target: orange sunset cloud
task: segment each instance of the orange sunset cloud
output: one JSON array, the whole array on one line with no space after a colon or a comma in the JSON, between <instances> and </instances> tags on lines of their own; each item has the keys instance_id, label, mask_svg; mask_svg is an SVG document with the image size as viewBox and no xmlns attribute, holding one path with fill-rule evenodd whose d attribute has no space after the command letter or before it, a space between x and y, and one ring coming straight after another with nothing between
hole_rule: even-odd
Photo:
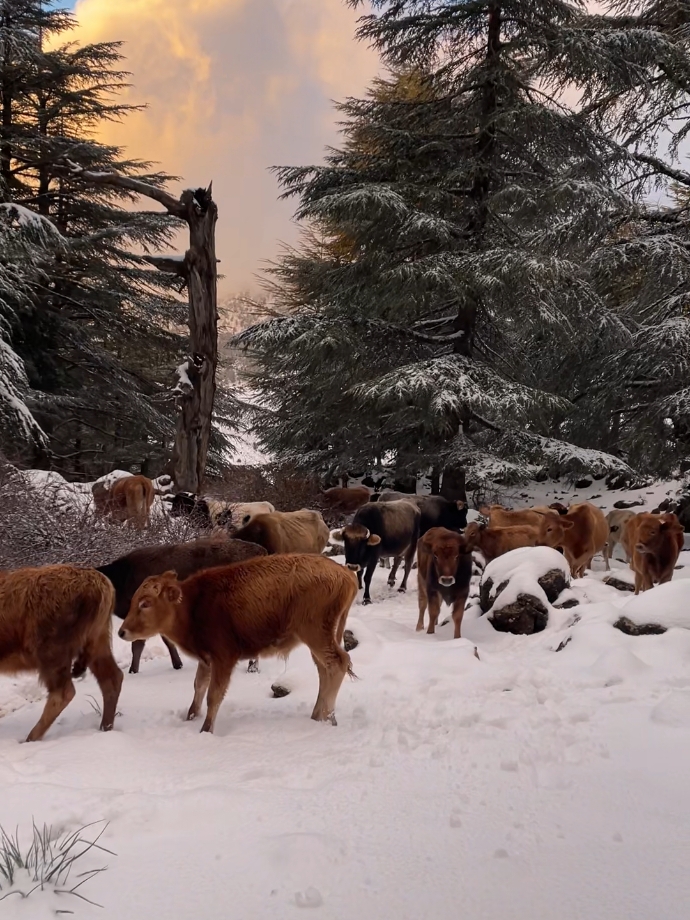
<instances>
[{"instance_id":1,"label":"orange sunset cloud","mask_svg":"<svg viewBox=\"0 0 690 920\"><path fill-rule=\"evenodd\" d=\"M276 255L282 241L294 241L296 232L290 219L295 203L277 201L279 190L269 166L320 163L325 146L337 141L336 115L331 100L361 94L379 67L375 53L354 39L357 14L338 0L82 0L74 8L79 23L73 37L80 43L123 40L126 67L132 74L127 102L149 104L145 111L133 114L121 124L107 125L102 132L103 140L125 146L130 156L157 161L166 171L183 177L183 186L206 185L212 178L219 207L218 250L227 292L255 288L262 261Z\"/></svg>"}]
</instances>

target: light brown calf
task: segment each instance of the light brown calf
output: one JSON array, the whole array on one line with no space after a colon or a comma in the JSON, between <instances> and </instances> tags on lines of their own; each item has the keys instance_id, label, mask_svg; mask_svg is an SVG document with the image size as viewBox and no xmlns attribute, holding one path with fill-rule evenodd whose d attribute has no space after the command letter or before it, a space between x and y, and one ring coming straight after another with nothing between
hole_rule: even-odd
<instances>
[{"instance_id":1,"label":"light brown calf","mask_svg":"<svg viewBox=\"0 0 690 920\"><path fill-rule=\"evenodd\" d=\"M232 535L235 539L248 541L264 547L269 554L300 553L321 554L329 541L330 532L319 512L304 509L296 512L274 512L270 514L260 514Z\"/></svg>"},{"instance_id":2,"label":"light brown calf","mask_svg":"<svg viewBox=\"0 0 690 920\"><path fill-rule=\"evenodd\" d=\"M542 545L554 545L554 541L563 540L565 531L574 526L555 512L539 514L537 526L523 525L485 527L477 522L470 523L465 530L464 535L471 548L480 550L488 562L514 549Z\"/></svg>"},{"instance_id":3,"label":"light brown calf","mask_svg":"<svg viewBox=\"0 0 690 920\"><path fill-rule=\"evenodd\" d=\"M312 718L318 721L328 720L335 724L335 701L344 676L351 668L350 658L341 645L347 615L358 590L356 575L325 557L290 554L256 558L229 566L202 571L181 582L173 571L149 578L137 589L119 635L125 640L132 641L161 634L199 661L194 687L194 697L187 716L188 720L196 719L207 691L207 714L201 730L212 733L218 710L227 690L232 672L239 660L274 655L287 656L300 642L308 645L319 674L319 691Z\"/></svg>"},{"instance_id":4,"label":"light brown calf","mask_svg":"<svg viewBox=\"0 0 690 920\"><path fill-rule=\"evenodd\" d=\"M41 682L47 687L48 697L42 716L28 736L27 741L39 741L76 694L71 675L73 661L80 655L97 680L103 696L102 731L110 730L113 726L123 676L113 657L111 647L111 615L114 607L115 591L107 577L92 569L80 569L66 564L39 568L25 568L8 573L0 581L0 672L11 674L26 671L37 671Z\"/></svg>"},{"instance_id":5,"label":"light brown calf","mask_svg":"<svg viewBox=\"0 0 690 920\"><path fill-rule=\"evenodd\" d=\"M560 538L554 530L548 535L546 545L556 548L561 547L570 566L572 576L576 578L582 577L587 569L591 567L593 557L604 550L608 539L609 529L606 518L601 510L592 504L586 502L570 506L567 514L559 516L559 520L563 525L570 524Z\"/></svg>"}]
</instances>

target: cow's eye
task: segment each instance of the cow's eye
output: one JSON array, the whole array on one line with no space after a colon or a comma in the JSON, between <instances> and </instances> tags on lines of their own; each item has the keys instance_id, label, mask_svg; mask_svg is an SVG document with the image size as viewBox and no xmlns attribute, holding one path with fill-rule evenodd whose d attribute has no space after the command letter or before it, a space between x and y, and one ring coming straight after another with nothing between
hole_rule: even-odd
<instances>
[{"instance_id":1,"label":"cow's eye","mask_svg":"<svg viewBox=\"0 0 690 920\"><path fill-rule=\"evenodd\" d=\"M150 601L146 599L142 599L139 603L139 609L147 609L151 607L151 605Z\"/></svg>"}]
</instances>

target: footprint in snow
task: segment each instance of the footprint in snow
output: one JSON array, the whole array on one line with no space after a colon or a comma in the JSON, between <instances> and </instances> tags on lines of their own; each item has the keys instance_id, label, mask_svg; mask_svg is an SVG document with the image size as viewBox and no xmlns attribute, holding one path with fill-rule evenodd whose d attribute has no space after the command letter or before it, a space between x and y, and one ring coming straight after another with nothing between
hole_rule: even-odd
<instances>
[{"instance_id":1,"label":"footprint in snow","mask_svg":"<svg viewBox=\"0 0 690 920\"><path fill-rule=\"evenodd\" d=\"M323 903L323 899L320 892L312 886L303 891L299 891L295 893L295 903L298 907L309 908L313 908L321 906Z\"/></svg>"}]
</instances>

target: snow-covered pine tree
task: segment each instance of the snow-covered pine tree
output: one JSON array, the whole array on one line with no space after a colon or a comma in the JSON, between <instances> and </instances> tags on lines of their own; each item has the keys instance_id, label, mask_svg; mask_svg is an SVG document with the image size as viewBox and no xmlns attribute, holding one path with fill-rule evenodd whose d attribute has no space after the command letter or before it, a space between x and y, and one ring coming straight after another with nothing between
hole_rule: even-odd
<instances>
[{"instance_id":1,"label":"snow-covered pine tree","mask_svg":"<svg viewBox=\"0 0 690 920\"><path fill-rule=\"evenodd\" d=\"M48 437L54 465L70 473L96 474L112 467L142 464L147 472L168 457L174 433L174 405L170 382L172 369L182 361L184 342L173 330L185 320L186 308L175 292L180 279L151 267L143 257L171 242L177 222L166 213L132 209L136 196L127 190L95 186L79 176L78 167L145 179L152 186L163 187L170 177L152 172L149 164L127 160L119 149L98 142L95 132L104 119L121 119L132 109L118 98L128 76L120 70L121 56L118 43L53 47L49 39L72 24L72 15L41 0L1 0L0 9L4 32L0 53L0 88L11 87L2 97L2 166L8 200L51 221L63 238L63 247L41 263L42 277L34 285L31 300L16 304L10 325L12 346L23 361L30 388L27 401L35 418Z\"/></svg>"},{"instance_id":2,"label":"snow-covered pine tree","mask_svg":"<svg viewBox=\"0 0 690 920\"><path fill-rule=\"evenodd\" d=\"M581 4L561 0L463 3L400 2L362 20L360 35L374 42L393 71L375 84L367 99L342 104L344 146L328 154L325 166L278 170L286 194L300 197L297 216L309 227L305 242L273 267L273 297L287 315L250 329L240 337L260 368L254 380L268 410L259 417L260 430L269 449L318 469L353 470L393 457L400 469L465 467L472 481L519 479L540 466L602 473L623 465L614 457L567 442L573 375L562 370L581 361L586 340L607 352L629 341L628 328L601 301L581 269L594 241L607 228L607 216L621 205L615 182L626 166L605 138L563 102L563 91L574 81L582 85L580 45L572 67L568 51L581 21Z\"/></svg>"}]
</instances>

